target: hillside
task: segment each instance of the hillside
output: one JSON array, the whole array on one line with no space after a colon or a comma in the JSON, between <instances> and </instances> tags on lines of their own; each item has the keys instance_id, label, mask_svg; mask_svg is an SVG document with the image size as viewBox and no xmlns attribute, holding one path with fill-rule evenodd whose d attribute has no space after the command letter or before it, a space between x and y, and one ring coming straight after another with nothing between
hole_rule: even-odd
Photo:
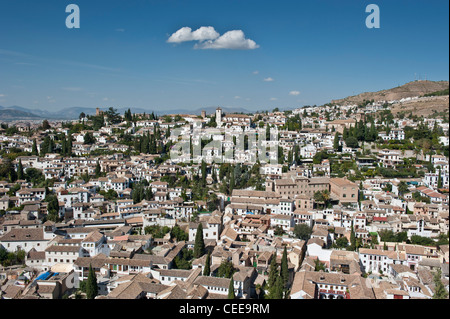
<instances>
[{"instance_id":1,"label":"hillside","mask_svg":"<svg viewBox=\"0 0 450 319\"><path fill-rule=\"evenodd\" d=\"M445 96L440 96L428 97L424 99L416 100L409 101L395 104L392 106L391 111L395 115L401 112L407 115L410 114L418 116L422 116L427 117L432 115L435 113L447 113L448 117L449 99L449 95Z\"/></svg>"},{"instance_id":2,"label":"hillside","mask_svg":"<svg viewBox=\"0 0 450 319\"><path fill-rule=\"evenodd\" d=\"M4 108L6 109L0 109L0 120L31 120L40 119L41 117L36 115L32 113L14 109Z\"/></svg>"},{"instance_id":3,"label":"hillside","mask_svg":"<svg viewBox=\"0 0 450 319\"><path fill-rule=\"evenodd\" d=\"M365 92L357 95L351 96L341 99L332 100L331 103L336 105L351 104L358 104L366 100L382 101L399 100L403 98L413 97L420 96L434 92L444 90L449 88L449 81L414 81L405 84L401 86L389 89L379 91L375 92Z\"/></svg>"}]
</instances>

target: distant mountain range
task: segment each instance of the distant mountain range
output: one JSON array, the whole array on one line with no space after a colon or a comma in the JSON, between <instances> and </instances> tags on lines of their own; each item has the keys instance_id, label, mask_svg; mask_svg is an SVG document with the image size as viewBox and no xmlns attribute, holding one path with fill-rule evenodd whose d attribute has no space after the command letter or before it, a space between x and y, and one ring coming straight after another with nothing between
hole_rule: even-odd
<instances>
[{"instance_id":1,"label":"distant mountain range","mask_svg":"<svg viewBox=\"0 0 450 319\"><path fill-rule=\"evenodd\" d=\"M36 120L41 118L41 117L29 111L27 111L21 110L24 108L20 108L8 107L10 108L2 107L0 105L0 120Z\"/></svg>"},{"instance_id":2,"label":"distant mountain range","mask_svg":"<svg viewBox=\"0 0 450 319\"><path fill-rule=\"evenodd\" d=\"M45 110L31 109L18 106L12 106L8 107L0 106L0 120L10 121L11 120L38 120L42 119L65 120L69 120L78 119L81 112L87 115L95 115L96 111L96 108L84 107L72 107L50 112ZM208 114L213 114L218 106L210 106L212 107L199 108L194 110L184 109L150 110L152 109L135 108L130 107L132 113L146 113L148 114L153 112L159 116L169 114L189 114L200 115L203 110ZM248 113L251 111L237 107L221 107L225 113ZM123 114L129 107L116 109L119 114ZM99 109L104 110L109 109L105 107Z\"/></svg>"}]
</instances>

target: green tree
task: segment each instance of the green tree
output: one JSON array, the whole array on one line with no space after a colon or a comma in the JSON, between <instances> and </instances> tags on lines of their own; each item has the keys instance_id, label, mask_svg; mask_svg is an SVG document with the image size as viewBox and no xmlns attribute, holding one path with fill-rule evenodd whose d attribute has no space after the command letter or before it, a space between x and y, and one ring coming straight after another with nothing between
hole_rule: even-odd
<instances>
[{"instance_id":1,"label":"green tree","mask_svg":"<svg viewBox=\"0 0 450 319\"><path fill-rule=\"evenodd\" d=\"M294 229L294 233L296 237L305 241L309 239L312 233L312 228L307 225L307 224L302 223L300 224L295 225Z\"/></svg>"},{"instance_id":2,"label":"green tree","mask_svg":"<svg viewBox=\"0 0 450 319\"><path fill-rule=\"evenodd\" d=\"M46 120L43 120L42 125L42 129L45 130L50 129L51 127L48 121L49 120L44 119Z\"/></svg>"},{"instance_id":3,"label":"green tree","mask_svg":"<svg viewBox=\"0 0 450 319\"><path fill-rule=\"evenodd\" d=\"M407 182L401 181L398 186L398 191L400 195L402 195L408 192L409 190L409 188L407 184L405 183Z\"/></svg>"},{"instance_id":4,"label":"green tree","mask_svg":"<svg viewBox=\"0 0 450 319\"><path fill-rule=\"evenodd\" d=\"M111 107L108 107L110 108L103 113L106 115L106 116L109 123L114 124L120 123L122 120L120 115L115 108Z\"/></svg>"},{"instance_id":5,"label":"green tree","mask_svg":"<svg viewBox=\"0 0 450 319\"><path fill-rule=\"evenodd\" d=\"M84 144L93 144L97 141L96 140L92 133L91 132L87 132L84 136Z\"/></svg>"},{"instance_id":6,"label":"green tree","mask_svg":"<svg viewBox=\"0 0 450 319\"><path fill-rule=\"evenodd\" d=\"M231 276L229 287L228 295L228 299L234 299L236 298L234 290L234 281L232 277Z\"/></svg>"},{"instance_id":7,"label":"green tree","mask_svg":"<svg viewBox=\"0 0 450 319\"><path fill-rule=\"evenodd\" d=\"M0 179L5 179L10 181L11 182L15 182L17 179L17 175L16 171L12 162L9 158L5 158L4 157L3 162L0 166Z\"/></svg>"},{"instance_id":8,"label":"green tree","mask_svg":"<svg viewBox=\"0 0 450 319\"><path fill-rule=\"evenodd\" d=\"M172 238L176 238L177 241L187 241L189 236L188 235L184 230L177 225L175 226L174 226L170 232Z\"/></svg>"},{"instance_id":9,"label":"green tree","mask_svg":"<svg viewBox=\"0 0 450 319\"><path fill-rule=\"evenodd\" d=\"M19 180L23 180L24 178L24 172L22 163L20 159L19 160L17 171L17 179Z\"/></svg>"},{"instance_id":10,"label":"green tree","mask_svg":"<svg viewBox=\"0 0 450 319\"><path fill-rule=\"evenodd\" d=\"M269 290L268 299L283 299L284 292L283 281L282 277L281 276L277 276L274 286L270 288L269 286Z\"/></svg>"},{"instance_id":11,"label":"green tree","mask_svg":"<svg viewBox=\"0 0 450 319\"><path fill-rule=\"evenodd\" d=\"M96 162L95 174L95 178L97 178L101 176L101 167L99 163L99 161Z\"/></svg>"},{"instance_id":12,"label":"green tree","mask_svg":"<svg viewBox=\"0 0 450 319\"><path fill-rule=\"evenodd\" d=\"M89 267L89 272L86 287L86 291L87 299L95 299L95 298L98 294L98 288L97 279L94 271L91 265L91 263Z\"/></svg>"},{"instance_id":13,"label":"green tree","mask_svg":"<svg viewBox=\"0 0 450 319\"><path fill-rule=\"evenodd\" d=\"M32 151L32 155L34 156L38 156L39 154L37 147L37 144L36 139L33 139Z\"/></svg>"},{"instance_id":14,"label":"green tree","mask_svg":"<svg viewBox=\"0 0 450 319\"><path fill-rule=\"evenodd\" d=\"M54 222L58 222L59 220L59 204L57 196L53 194L50 194L45 197L45 202L47 202L47 211L48 213L46 217L48 221L49 220L50 220Z\"/></svg>"},{"instance_id":15,"label":"green tree","mask_svg":"<svg viewBox=\"0 0 450 319\"><path fill-rule=\"evenodd\" d=\"M191 261L193 257L193 251L186 248L183 248L180 253L181 254L177 255L174 259L175 267L177 269L184 269L189 270L187 269L192 269L192 266Z\"/></svg>"},{"instance_id":16,"label":"green tree","mask_svg":"<svg viewBox=\"0 0 450 319\"><path fill-rule=\"evenodd\" d=\"M352 251L356 250L356 237L353 225L353 221L351 225L350 244L351 245L347 248Z\"/></svg>"},{"instance_id":17,"label":"green tree","mask_svg":"<svg viewBox=\"0 0 450 319\"><path fill-rule=\"evenodd\" d=\"M262 286L260 285L262 284L256 284L255 287L255 291L257 295L257 299L264 299L264 290Z\"/></svg>"},{"instance_id":18,"label":"green tree","mask_svg":"<svg viewBox=\"0 0 450 319\"><path fill-rule=\"evenodd\" d=\"M202 223L199 223L198 228L197 226L197 231L195 239L194 248L194 258L199 258L204 255L205 251L205 246L203 234L203 228Z\"/></svg>"},{"instance_id":19,"label":"green tree","mask_svg":"<svg viewBox=\"0 0 450 319\"><path fill-rule=\"evenodd\" d=\"M441 168L439 166L439 171L438 175L439 174L438 178L437 187L439 189L443 187L442 178L441 172Z\"/></svg>"},{"instance_id":20,"label":"green tree","mask_svg":"<svg viewBox=\"0 0 450 319\"><path fill-rule=\"evenodd\" d=\"M285 245L283 252L280 269L280 275L282 279L284 289L286 289L288 285L289 275L288 263L287 254L287 250Z\"/></svg>"},{"instance_id":21,"label":"green tree","mask_svg":"<svg viewBox=\"0 0 450 319\"><path fill-rule=\"evenodd\" d=\"M335 151L338 151L340 147L340 136L336 131L333 143L333 147Z\"/></svg>"},{"instance_id":22,"label":"green tree","mask_svg":"<svg viewBox=\"0 0 450 319\"><path fill-rule=\"evenodd\" d=\"M331 197L330 198L330 194L328 190L323 190L321 191L316 191L314 194L314 201L319 204L323 205L324 209L325 208L329 205Z\"/></svg>"},{"instance_id":23,"label":"green tree","mask_svg":"<svg viewBox=\"0 0 450 319\"><path fill-rule=\"evenodd\" d=\"M209 251L206 257L205 266L203 273L203 276L209 276L210 274L211 254Z\"/></svg>"},{"instance_id":24,"label":"green tree","mask_svg":"<svg viewBox=\"0 0 450 319\"><path fill-rule=\"evenodd\" d=\"M356 137L351 136L349 137L345 140L347 147L354 148L358 148L359 144L358 145L358 141Z\"/></svg>"},{"instance_id":25,"label":"green tree","mask_svg":"<svg viewBox=\"0 0 450 319\"><path fill-rule=\"evenodd\" d=\"M339 238L337 238L335 243L335 247L338 248L342 249L343 248L347 248L349 241L348 243L348 239L344 236L343 236Z\"/></svg>"},{"instance_id":26,"label":"green tree","mask_svg":"<svg viewBox=\"0 0 450 319\"><path fill-rule=\"evenodd\" d=\"M278 264L277 266L276 258L276 254L273 254L269 268L268 280L267 284L268 283L269 290L276 285L275 284L277 277L279 277Z\"/></svg>"},{"instance_id":27,"label":"green tree","mask_svg":"<svg viewBox=\"0 0 450 319\"><path fill-rule=\"evenodd\" d=\"M228 278L232 278L232 277L236 270L235 269L232 262L227 261L223 261L220 265L217 270L217 276L219 277Z\"/></svg>"},{"instance_id":28,"label":"green tree","mask_svg":"<svg viewBox=\"0 0 450 319\"><path fill-rule=\"evenodd\" d=\"M438 268L433 277L433 280L435 284L435 291L432 298L435 299L447 299L448 297L448 293L445 288L441 280L441 273L442 275L441 269Z\"/></svg>"},{"instance_id":29,"label":"green tree","mask_svg":"<svg viewBox=\"0 0 450 319\"><path fill-rule=\"evenodd\" d=\"M320 262L319 258L314 260L315 266L315 270L313 270L317 272L320 271L325 271L326 269L326 267L324 263Z\"/></svg>"}]
</instances>

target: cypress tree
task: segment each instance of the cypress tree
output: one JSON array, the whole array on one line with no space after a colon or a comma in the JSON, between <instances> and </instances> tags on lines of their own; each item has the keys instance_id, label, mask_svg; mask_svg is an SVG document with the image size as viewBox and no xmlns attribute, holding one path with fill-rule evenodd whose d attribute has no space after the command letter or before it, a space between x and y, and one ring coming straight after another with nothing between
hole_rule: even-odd
<instances>
[{"instance_id":1,"label":"cypress tree","mask_svg":"<svg viewBox=\"0 0 450 319\"><path fill-rule=\"evenodd\" d=\"M61 145L61 155L63 156L67 155L67 141L65 137L63 140L62 138Z\"/></svg>"},{"instance_id":2,"label":"cypress tree","mask_svg":"<svg viewBox=\"0 0 450 319\"><path fill-rule=\"evenodd\" d=\"M90 263L89 270L89 274L88 276L86 289L87 299L96 299L94 298L98 295L98 291L97 278L91 265Z\"/></svg>"},{"instance_id":3,"label":"cypress tree","mask_svg":"<svg viewBox=\"0 0 450 319\"><path fill-rule=\"evenodd\" d=\"M288 164L291 164L293 161L293 154L292 150L289 150L288 155Z\"/></svg>"},{"instance_id":4,"label":"cypress tree","mask_svg":"<svg viewBox=\"0 0 450 319\"><path fill-rule=\"evenodd\" d=\"M440 187L441 189L443 185L442 180L441 172L441 168L439 166L439 171L438 175L439 173L438 177L437 186L438 190Z\"/></svg>"},{"instance_id":5,"label":"cypress tree","mask_svg":"<svg viewBox=\"0 0 450 319\"><path fill-rule=\"evenodd\" d=\"M17 179L22 180L24 179L24 172L22 163L20 159L19 160L17 172Z\"/></svg>"},{"instance_id":6,"label":"cypress tree","mask_svg":"<svg viewBox=\"0 0 450 319\"><path fill-rule=\"evenodd\" d=\"M276 262L276 255L275 253L272 257L272 259L269 267L268 282L269 289L270 289L275 286L275 283L278 276L279 278L278 266Z\"/></svg>"},{"instance_id":7,"label":"cypress tree","mask_svg":"<svg viewBox=\"0 0 450 319\"><path fill-rule=\"evenodd\" d=\"M231 195L235 186L235 181L234 170L232 166L231 169L230 175L229 190L229 194Z\"/></svg>"},{"instance_id":8,"label":"cypress tree","mask_svg":"<svg viewBox=\"0 0 450 319\"><path fill-rule=\"evenodd\" d=\"M212 253L208 252L205 263L205 267L203 272L203 276L209 276L210 274L210 268L211 258L211 254Z\"/></svg>"},{"instance_id":9,"label":"cypress tree","mask_svg":"<svg viewBox=\"0 0 450 319\"><path fill-rule=\"evenodd\" d=\"M299 152L299 148L298 144L295 144L294 149L294 157L296 164L299 164L300 160Z\"/></svg>"},{"instance_id":10,"label":"cypress tree","mask_svg":"<svg viewBox=\"0 0 450 319\"><path fill-rule=\"evenodd\" d=\"M350 249L354 251L356 248L356 238L354 229L353 225L353 221L351 227L350 242L351 244Z\"/></svg>"},{"instance_id":11,"label":"cypress tree","mask_svg":"<svg viewBox=\"0 0 450 319\"><path fill-rule=\"evenodd\" d=\"M95 171L95 177L98 178L101 174L101 168L99 163L97 160Z\"/></svg>"},{"instance_id":12,"label":"cypress tree","mask_svg":"<svg viewBox=\"0 0 450 319\"><path fill-rule=\"evenodd\" d=\"M73 135L69 134L67 139L68 143L66 144L68 144L67 155L70 156L72 155L72 136Z\"/></svg>"},{"instance_id":13,"label":"cypress tree","mask_svg":"<svg viewBox=\"0 0 450 319\"><path fill-rule=\"evenodd\" d=\"M234 299L236 298L234 290L234 282L233 277L231 277L229 287L228 295L228 299Z\"/></svg>"},{"instance_id":14,"label":"cypress tree","mask_svg":"<svg viewBox=\"0 0 450 319\"><path fill-rule=\"evenodd\" d=\"M206 185L206 179L207 171L206 162L202 160L201 165L201 178L202 186L205 187Z\"/></svg>"},{"instance_id":15,"label":"cypress tree","mask_svg":"<svg viewBox=\"0 0 450 319\"><path fill-rule=\"evenodd\" d=\"M198 258L202 256L203 255L205 251L205 247L203 235L203 228L202 223L199 223L199 224L197 228L196 238L195 236L194 250L193 255L194 253L194 258Z\"/></svg>"},{"instance_id":16,"label":"cypress tree","mask_svg":"<svg viewBox=\"0 0 450 319\"><path fill-rule=\"evenodd\" d=\"M36 139L33 139L32 151L32 155L37 156L39 155L37 147Z\"/></svg>"},{"instance_id":17,"label":"cypress tree","mask_svg":"<svg viewBox=\"0 0 450 319\"><path fill-rule=\"evenodd\" d=\"M54 143L52 139L51 138L48 145L48 149L47 153L53 153L54 145L53 145Z\"/></svg>"},{"instance_id":18,"label":"cypress tree","mask_svg":"<svg viewBox=\"0 0 450 319\"><path fill-rule=\"evenodd\" d=\"M212 170L212 178L214 182L217 182L217 175L216 170L213 165Z\"/></svg>"},{"instance_id":19,"label":"cypress tree","mask_svg":"<svg viewBox=\"0 0 450 319\"><path fill-rule=\"evenodd\" d=\"M349 133L347 127L345 126L343 130L343 138L344 142L349 136Z\"/></svg>"},{"instance_id":20,"label":"cypress tree","mask_svg":"<svg viewBox=\"0 0 450 319\"><path fill-rule=\"evenodd\" d=\"M274 286L271 295L271 299L283 299L283 295L284 289L283 284L283 280L281 276L278 276L275 283L275 288Z\"/></svg>"},{"instance_id":21,"label":"cypress tree","mask_svg":"<svg viewBox=\"0 0 450 319\"><path fill-rule=\"evenodd\" d=\"M288 263L287 254L287 250L285 245L284 249L281 262L280 275L283 281L283 287L286 288L287 288L289 276Z\"/></svg>"},{"instance_id":22,"label":"cypress tree","mask_svg":"<svg viewBox=\"0 0 450 319\"><path fill-rule=\"evenodd\" d=\"M42 144L41 145L40 152L40 156L45 156L45 155L48 151L49 146L50 142L50 140L48 136L47 135L44 139Z\"/></svg>"},{"instance_id":23,"label":"cypress tree","mask_svg":"<svg viewBox=\"0 0 450 319\"><path fill-rule=\"evenodd\" d=\"M334 150L337 151L338 151L340 145L339 140L339 135L336 131L335 135L333 145Z\"/></svg>"}]
</instances>

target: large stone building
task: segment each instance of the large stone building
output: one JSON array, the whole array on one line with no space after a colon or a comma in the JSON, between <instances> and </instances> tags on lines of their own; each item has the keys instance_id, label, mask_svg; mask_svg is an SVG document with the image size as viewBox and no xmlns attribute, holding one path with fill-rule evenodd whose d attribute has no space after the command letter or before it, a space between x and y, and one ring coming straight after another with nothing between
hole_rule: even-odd
<instances>
[{"instance_id":1,"label":"large stone building","mask_svg":"<svg viewBox=\"0 0 450 319\"><path fill-rule=\"evenodd\" d=\"M330 178L330 189L331 195L338 199L340 203L358 203L358 187L356 184L345 178Z\"/></svg>"},{"instance_id":2,"label":"large stone building","mask_svg":"<svg viewBox=\"0 0 450 319\"><path fill-rule=\"evenodd\" d=\"M329 178L325 177L314 177L310 178L302 177L290 177L268 181L266 183L266 191L273 191L279 194L283 197L290 198L294 198L298 195L305 195L309 197L313 197L315 192L325 190L329 190Z\"/></svg>"}]
</instances>

